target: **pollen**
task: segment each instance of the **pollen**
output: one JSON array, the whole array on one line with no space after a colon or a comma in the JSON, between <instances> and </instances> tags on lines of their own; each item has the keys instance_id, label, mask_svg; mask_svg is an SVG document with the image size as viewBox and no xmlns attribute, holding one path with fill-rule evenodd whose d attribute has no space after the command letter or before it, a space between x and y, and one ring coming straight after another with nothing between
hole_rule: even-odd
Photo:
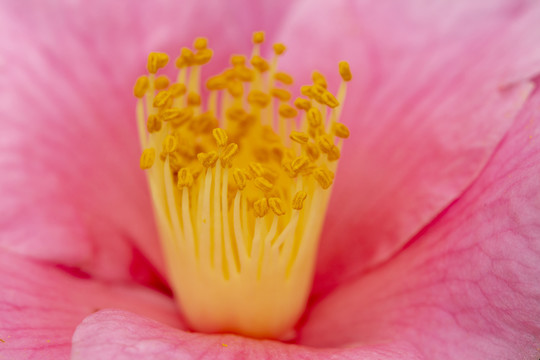
<instances>
[{"instance_id":1,"label":"pollen","mask_svg":"<svg viewBox=\"0 0 540 360\"><path fill-rule=\"evenodd\" d=\"M147 73L136 80L133 93L137 100L136 114L142 152L138 164L147 177L171 287L187 321L193 330L211 333L230 332L258 338L280 339L293 328L304 310L310 290L319 238L344 141L350 134L349 128L339 121L347 86L352 77L348 62L340 62L333 77L342 78L338 92L333 93L325 76L319 72L312 72L312 83L293 89L294 75L279 70L279 59L286 51L285 45L276 42L269 57L263 55L265 32L257 32L252 35L253 52L247 56L235 54L230 57L230 67L205 80L201 79L201 69L214 56L207 38L195 38L191 48L183 47L171 67L168 54L153 52L148 56ZM175 78L160 74L175 66L179 72Z\"/></svg>"}]
</instances>

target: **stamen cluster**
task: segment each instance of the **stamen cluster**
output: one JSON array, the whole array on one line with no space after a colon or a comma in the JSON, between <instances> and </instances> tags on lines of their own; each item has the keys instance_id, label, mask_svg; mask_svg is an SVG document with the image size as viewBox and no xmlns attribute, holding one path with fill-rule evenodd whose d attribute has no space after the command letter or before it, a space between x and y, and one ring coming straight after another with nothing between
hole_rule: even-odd
<instances>
[{"instance_id":1,"label":"stamen cluster","mask_svg":"<svg viewBox=\"0 0 540 360\"><path fill-rule=\"evenodd\" d=\"M230 331L258 337L277 337L294 325L304 306L309 290L318 239L324 216L334 176L344 139L349 136L348 128L338 121L347 83L352 77L347 63L342 61L338 67L343 80L337 97L330 92L323 74L313 72L313 84L301 87L302 96L293 100L289 88L294 81L292 76L277 69L278 59L285 51L284 44L273 44L274 55L269 61L260 54L265 33L257 32L253 35L254 48L249 60L240 54L231 56L230 67L206 81L207 96L200 91L200 68L211 60L213 53L206 38L196 38L192 49L183 48L176 62L178 77L174 83L157 72L168 64L169 57L162 53L151 53L148 58L148 75L138 77L133 94L138 98L137 115L142 151L140 168L146 170L173 289L192 326L201 331Z\"/></svg>"}]
</instances>

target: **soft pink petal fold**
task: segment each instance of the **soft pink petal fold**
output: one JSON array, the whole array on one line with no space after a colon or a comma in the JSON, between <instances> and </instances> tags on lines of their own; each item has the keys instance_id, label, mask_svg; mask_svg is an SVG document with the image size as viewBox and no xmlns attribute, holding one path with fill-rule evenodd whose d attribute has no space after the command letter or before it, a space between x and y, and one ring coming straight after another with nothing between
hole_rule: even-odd
<instances>
[{"instance_id":1,"label":"soft pink petal fold","mask_svg":"<svg viewBox=\"0 0 540 360\"><path fill-rule=\"evenodd\" d=\"M78 327L73 337L72 360L120 360L143 359L168 360L168 359L185 360L207 359L234 360L242 359L249 360L284 360L288 359L309 360L374 360L393 359L414 360L419 359L412 348L399 345L369 346L362 348L334 349L316 349L266 340L256 340L233 335L207 335L185 332L127 312L115 310L103 310L88 317Z\"/></svg>"},{"instance_id":2,"label":"soft pink petal fold","mask_svg":"<svg viewBox=\"0 0 540 360\"><path fill-rule=\"evenodd\" d=\"M337 1L315 6L308 0L298 4L283 27L279 37L288 39L289 53L283 62L291 69L318 68L328 75L337 74L336 64L338 60L349 60L354 75L342 119L352 130L352 137L346 141L322 240L315 291L321 292L390 257L465 190L480 172L507 131L531 88L527 84L511 85L540 71L540 8L538 2L524 1L377 1ZM313 29L307 24L318 24Z\"/></svg>"},{"instance_id":3,"label":"soft pink petal fold","mask_svg":"<svg viewBox=\"0 0 540 360\"><path fill-rule=\"evenodd\" d=\"M146 55L153 50L166 50L174 57L183 45L190 45L196 36L207 35L219 56L214 63L223 63L232 51L249 50L251 32L262 27L272 33L280 23L280 13L286 11L289 2L211 1L158 1L144 2L100 0L44 3L40 1L1 2L0 7L0 73L2 80L0 91L0 166L5 170L0 180L2 199L0 206L0 247L38 258L82 268L96 276L114 279L132 276L137 248L141 259L147 258L162 273L162 263L145 178L138 166L139 148L134 115L135 100L131 90L136 77L145 71ZM152 277L152 269L145 269L141 277Z\"/></svg>"},{"instance_id":4,"label":"soft pink petal fold","mask_svg":"<svg viewBox=\"0 0 540 360\"><path fill-rule=\"evenodd\" d=\"M467 191L408 247L390 261L347 286L340 288L314 306L301 331L300 343L318 346L334 346L346 343L376 344L385 341L407 342L422 352L427 359L538 359L540 352L538 340L540 336L540 241L540 196L538 175L540 171L540 90L536 90L501 145L480 176Z\"/></svg>"},{"instance_id":5,"label":"soft pink petal fold","mask_svg":"<svg viewBox=\"0 0 540 360\"><path fill-rule=\"evenodd\" d=\"M132 283L105 283L90 279L70 269L46 265L2 250L0 254L0 264L2 264L2 275L0 279L0 340L0 358L17 360L46 359L62 360L70 358L71 338L76 327L85 317L103 308L117 308L126 309L169 325L179 328L183 327L174 302L171 298L149 289Z\"/></svg>"}]
</instances>

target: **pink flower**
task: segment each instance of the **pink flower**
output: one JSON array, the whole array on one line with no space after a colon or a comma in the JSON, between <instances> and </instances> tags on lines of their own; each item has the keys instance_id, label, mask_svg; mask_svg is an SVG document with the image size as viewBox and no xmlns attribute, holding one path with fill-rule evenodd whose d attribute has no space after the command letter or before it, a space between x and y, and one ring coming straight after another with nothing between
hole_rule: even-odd
<instances>
[{"instance_id":1,"label":"pink flower","mask_svg":"<svg viewBox=\"0 0 540 360\"><path fill-rule=\"evenodd\" d=\"M59 2L45 6L39 1L2 2L0 14L0 162L2 166L0 214L0 358L14 359L91 359L174 358L267 359L301 358L378 359L537 359L540 333L540 269L540 197L538 175L540 168L540 94L537 89L540 66L540 7L532 1L406 1L320 2L309 1L256 3L245 1L204 3L196 2ZM290 47L284 64L302 84L313 67L331 75L338 60L348 59L355 74L343 117L354 134L345 148L323 234L312 298L293 343L254 340L233 335L204 335L187 331L167 287L144 177L137 165L139 155L131 89L135 77L143 72L147 53L155 49L173 54L198 35L208 36L217 56L211 66L222 67L230 53L249 51L249 33L260 29Z\"/></svg>"}]
</instances>

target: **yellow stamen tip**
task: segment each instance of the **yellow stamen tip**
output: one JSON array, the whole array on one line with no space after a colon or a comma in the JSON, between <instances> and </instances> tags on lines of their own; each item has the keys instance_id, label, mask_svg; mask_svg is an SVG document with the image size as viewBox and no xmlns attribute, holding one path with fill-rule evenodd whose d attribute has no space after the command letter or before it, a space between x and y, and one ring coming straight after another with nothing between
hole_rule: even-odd
<instances>
[{"instance_id":1,"label":"yellow stamen tip","mask_svg":"<svg viewBox=\"0 0 540 360\"><path fill-rule=\"evenodd\" d=\"M333 132L337 137L346 139L347 138L350 136L350 132L346 125L339 123L335 122L337 123L333 123L332 127Z\"/></svg>"},{"instance_id":2,"label":"yellow stamen tip","mask_svg":"<svg viewBox=\"0 0 540 360\"><path fill-rule=\"evenodd\" d=\"M246 174L242 169L236 168L233 171L233 178L237 187L241 190L243 190L246 186L247 182L247 178Z\"/></svg>"},{"instance_id":3,"label":"yellow stamen tip","mask_svg":"<svg viewBox=\"0 0 540 360\"><path fill-rule=\"evenodd\" d=\"M163 90L158 93L155 97L153 101L153 106L157 108L159 108L166 107L170 102L171 98L171 94L168 90Z\"/></svg>"},{"instance_id":4,"label":"yellow stamen tip","mask_svg":"<svg viewBox=\"0 0 540 360\"><path fill-rule=\"evenodd\" d=\"M325 77L319 72L315 71L312 73L312 77L313 83L325 89L327 88L327 82Z\"/></svg>"},{"instance_id":5,"label":"yellow stamen tip","mask_svg":"<svg viewBox=\"0 0 540 360\"><path fill-rule=\"evenodd\" d=\"M221 128L215 128L217 129L213 129L212 134L219 148L220 147L224 147L226 144L227 146L228 136L226 132L226 131Z\"/></svg>"},{"instance_id":6,"label":"yellow stamen tip","mask_svg":"<svg viewBox=\"0 0 540 360\"><path fill-rule=\"evenodd\" d=\"M153 52L149 54L148 58L147 67L148 71L150 74L154 74L161 68L165 67L167 64L169 60L168 54L156 52Z\"/></svg>"},{"instance_id":7,"label":"yellow stamen tip","mask_svg":"<svg viewBox=\"0 0 540 360\"><path fill-rule=\"evenodd\" d=\"M192 186L194 181L194 178L190 170L186 168L183 168L178 171L178 179L177 186L180 190L184 187L188 187L188 188Z\"/></svg>"},{"instance_id":8,"label":"yellow stamen tip","mask_svg":"<svg viewBox=\"0 0 540 360\"><path fill-rule=\"evenodd\" d=\"M293 171L297 172L309 164L309 158L306 156L300 156L292 161L291 166L293 170Z\"/></svg>"},{"instance_id":9,"label":"yellow stamen tip","mask_svg":"<svg viewBox=\"0 0 540 360\"><path fill-rule=\"evenodd\" d=\"M270 192L273 188L273 184L265 178L261 176L254 179L253 184L260 190L266 193L266 192Z\"/></svg>"},{"instance_id":10,"label":"yellow stamen tip","mask_svg":"<svg viewBox=\"0 0 540 360\"><path fill-rule=\"evenodd\" d=\"M320 111L316 108L312 107L307 112L307 118L309 126L313 128L316 128L322 125L322 115Z\"/></svg>"},{"instance_id":11,"label":"yellow stamen tip","mask_svg":"<svg viewBox=\"0 0 540 360\"><path fill-rule=\"evenodd\" d=\"M213 55L213 51L210 49L206 48L200 50L196 53L193 55L192 62L195 65L203 65L208 63L211 59Z\"/></svg>"},{"instance_id":12,"label":"yellow stamen tip","mask_svg":"<svg viewBox=\"0 0 540 360\"><path fill-rule=\"evenodd\" d=\"M313 176L315 179L323 189L327 189L332 185L334 177L334 174L330 171L326 169L322 168L318 168L313 172Z\"/></svg>"},{"instance_id":13,"label":"yellow stamen tip","mask_svg":"<svg viewBox=\"0 0 540 360\"><path fill-rule=\"evenodd\" d=\"M294 104L298 109L306 111L310 109L311 107L311 103L309 100L301 98L296 98L294 102Z\"/></svg>"},{"instance_id":14,"label":"yellow stamen tip","mask_svg":"<svg viewBox=\"0 0 540 360\"><path fill-rule=\"evenodd\" d=\"M174 136L169 134L169 135L166 136L163 142L163 148L166 153L171 153L175 151L177 146L177 142L175 137Z\"/></svg>"},{"instance_id":15,"label":"yellow stamen tip","mask_svg":"<svg viewBox=\"0 0 540 360\"><path fill-rule=\"evenodd\" d=\"M229 143L225 148L222 153L221 158L222 163L224 166L230 164L230 163L232 159L237 153L239 148L237 144L235 143Z\"/></svg>"},{"instance_id":16,"label":"yellow stamen tip","mask_svg":"<svg viewBox=\"0 0 540 360\"><path fill-rule=\"evenodd\" d=\"M277 88L273 88L272 90L271 88L270 94L274 97L278 98L281 101L289 101L291 98L291 93L288 91L284 89Z\"/></svg>"},{"instance_id":17,"label":"yellow stamen tip","mask_svg":"<svg viewBox=\"0 0 540 360\"><path fill-rule=\"evenodd\" d=\"M253 67L259 71L261 73L265 72L270 69L270 65L268 63L265 59L258 55L254 55L251 59L251 63Z\"/></svg>"},{"instance_id":18,"label":"yellow stamen tip","mask_svg":"<svg viewBox=\"0 0 540 360\"><path fill-rule=\"evenodd\" d=\"M145 94L149 87L149 80L147 76L140 76L136 81L133 92L135 97L140 98L144 97Z\"/></svg>"},{"instance_id":19,"label":"yellow stamen tip","mask_svg":"<svg viewBox=\"0 0 540 360\"><path fill-rule=\"evenodd\" d=\"M352 75L348 62L344 61L341 61L339 64L339 72L342 78L345 82L348 82L352 80Z\"/></svg>"},{"instance_id":20,"label":"yellow stamen tip","mask_svg":"<svg viewBox=\"0 0 540 360\"><path fill-rule=\"evenodd\" d=\"M276 72L274 75L274 79L275 79L286 85L292 85L294 81L292 76L284 72Z\"/></svg>"},{"instance_id":21,"label":"yellow stamen tip","mask_svg":"<svg viewBox=\"0 0 540 360\"><path fill-rule=\"evenodd\" d=\"M190 106L197 106L201 105L201 98L199 94L195 92L189 92L187 96L187 104Z\"/></svg>"},{"instance_id":22,"label":"yellow stamen tip","mask_svg":"<svg viewBox=\"0 0 540 360\"><path fill-rule=\"evenodd\" d=\"M247 100L249 104L259 106L257 107L264 108L270 103L271 97L267 94L261 91L257 90L252 90L248 95Z\"/></svg>"},{"instance_id":23,"label":"yellow stamen tip","mask_svg":"<svg viewBox=\"0 0 540 360\"><path fill-rule=\"evenodd\" d=\"M272 197L268 199L268 205L271 210L278 216L281 216L285 214L284 204L282 200L276 197Z\"/></svg>"},{"instance_id":24,"label":"yellow stamen tip","mask_svg":"<svg viewBox=\"0 0 540 360\"><path fill-rule=\"evenodd\" d=\"M267 214L269 209L268 202L266 198L261 198L253 203L253 207L255 215L258 217L263 217Z\"/></svg>"},{"instance_id":25,"label":"yellow stamen tip","mask_svg":"<svg viewBox=\"0 0 540 360\"><path fill-rule=\"evenodd\" d=\"M187 90L185 85L181 83L174 83L176 84L172 84L168 90L173 97L179 97L185 94Z\"/></svg>"},{"instance_id":26,"label":"yellow stamen tip","mask_svg":"<svg viewBox=\"0 0 540 360\"><path fill-rule=\"evenodd\" d=\"M264 42L265 38L265 33L262 31L258 31L253 33L253 36L252 40L254 44L260 44Z\"/></svg>"},{"instance_id":27,"label":"yellow stamen tip","mask_svg":"<svg viewBox=\"0 0 540 360\"><path fill-rule=\"evenodd\" d=\"M160 131L160 130L162 126L162 121L159 116L155 114L152 114L148 116L147 123L147 132L152 133Z\"/></svg>"},{"instance_id":28,"label":"yellow stamen tip","mask_svg":"<svg viewBox=\"0 0 540 360\"><path fill-rule=\"evenodd\" d=\"M140 158L140 168L144 170L149 169L151 168L154 162L155 158L155 149L153 148L148 148L143 151L143 152Z\"/></svg>"},{"instance_id":29,"label":"yellow stamen tip","mask_svg":"<svg viewBox=\"0 0 540 360\"><path fill-rule=\"evenodd\" d=\"M160 90L165 89L169 86L170 82L169 78L165 75L160 75L155 79L154 84L156 90Z\"/></svg>"},{"instance_id":30,"label":"yellow stamen tip","mask_svg":"<svg viewBox=\"0 0 540 360\"><path fill-rule=\"evenodd\" d=\"M292 131L289 137L290 137L290 139L300 144L306 144L309 140L309 136L305 133L296 131Z\"/></svg>"},{"instance_id":31,"label":"yellow stamen tip","mask_svg":"<svg viewBox=\"0 0 540 360\"><path fill-rule=\"evenodd\" d=\"M280 115L285 118L294 118L297 116L298 112L295 108L285 103L281 103L278 110Z\"/></svg>"},{"instance_id":32,"label":"yellow stamen tip","mask_svg":"<svg viewBox=\"0 0 540 360\"><path fill-rule=\"evenodd\" d=\"M193 45L194 49L198 50L202 50L207 48L208 44L208 39L204 37L198 37L194 40Z\"/></svg>"},{"instance_id":33,"label":"yellow stamen tip","mask_svg":"<svg viewBox=\"0 0 540 360\"><path fill-rule=\"evenodd\" d=\"M281 43L277 43L273 45L273 49L276 55L282 55L286 50L286 46L283 44Z\"/></svg>"},{"instance_id":34,"label":"yellow stamen tip","mask_svg":"<svg viewBox=\"0 0 540 360\"><path fill-rule=\"evenodd\" d=\"M207 153L201 153L197 154L197 157L200 162L205 168L209 168L214 166L216 163L219 157L216 151L211 151Z\"/></svg>"},{"instance_id":35,"label":"yellow stamen tip","mask_svg":"<svg viewBox=\"0 0 540 360\"><path fill-rule=\"evenodd\" d=\"M292 201L292 208L296 210L300 210L303 208L304 204L305 201L308 195L307 194L305 191L300 191L296 193Z\"/></svg>"}]
</instances>

